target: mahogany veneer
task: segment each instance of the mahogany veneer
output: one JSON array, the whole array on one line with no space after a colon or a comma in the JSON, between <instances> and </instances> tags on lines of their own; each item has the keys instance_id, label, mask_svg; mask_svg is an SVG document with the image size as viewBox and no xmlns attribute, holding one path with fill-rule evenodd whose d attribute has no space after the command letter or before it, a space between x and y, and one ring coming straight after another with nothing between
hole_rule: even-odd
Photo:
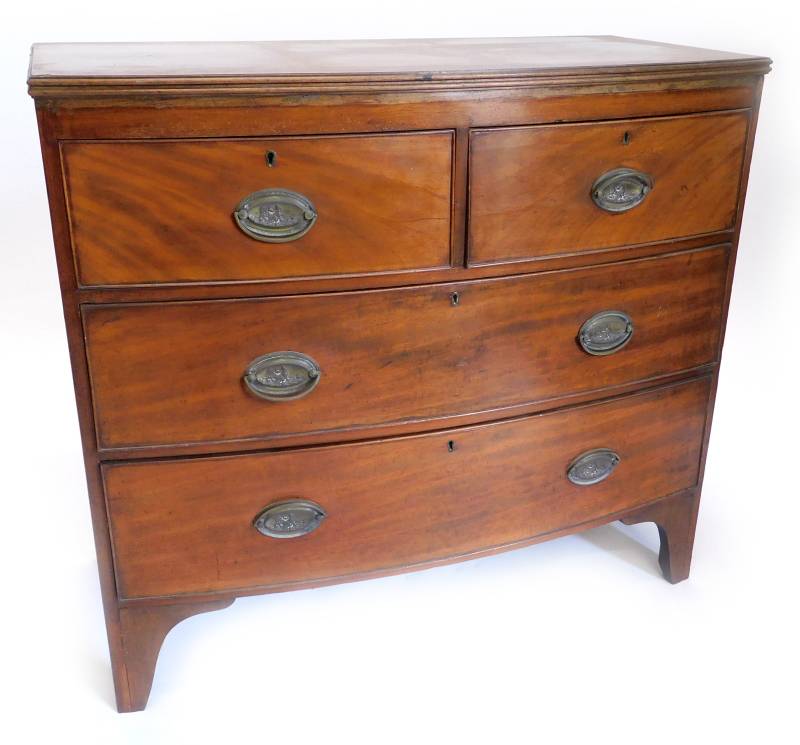
<instances>
[{"instance_id":1,"label":"mahogany veneer","mask_svg":"<svg viewBox=\"0 0 800 745\"><path fill-rule=\"evenodd\" d=\"M731 229L734 225L749 111L618 121L599 124L576 124L473 131L471 135L470 226L470 264L499 262L635 244ZM619 167L634 168L653 176L656 186L646 200L621 221L618 214L598 209L591 199L592 186L598 175Z\"/></svg>"},{"instance_id":2,"label":"mahogany veneer","mask_svg":"<svg viewBox=\"0 0 800 745\"><path fill-rule=\"evenodd\" d=\"M62 149L79 282L87 286L254 279L370 273L451 266L451 158L453 132L425 133L244 140L84 143L64 143ZM246 194L277 186L307 195L323 218L301 243L257 244L236 226L230 210ZM265 153L273 151L273 165L265 168Z\"/></svg>"},{"instance_id":3,"label":"mahogany veneer","mask_svg":"<svg viewBox=\"0 0 800 745\"><path fill-rule=\"evenodd\" d=\"M708 377L625 398L474 427L384 440L207 459L112 463L103 466L120 597L129 599L303 584L428 563L510 545L590 522L696 485L710 382ZM266 486L273 501L314 494L330 514L317 530L295 540L267 540L251 527L252 518L264 505ZM590 488L572 483L564 477L565 462L600 444L611 446L622 458L613 476Z\"/></svg>"},{"instance_id":4,"label":"mahogany veneer","mask_svg":"<svg viewBox=\"0 0 800 745\"><path fill-rule=\"evenodd\" d=\"M296 435L341 434L376 425L398 425L411 417L438 427L436 419L476 412L500 413L513 407L680 372L716 362L729 248L715 247L660 257L588 268L481 281L410 288L244 300L85 306L83 312L99 444L102 450L164 445L214 446L220 442L280 439L284 447ZM314 393L285 405L267 405L241 384L246 364L268 350L297 349L318 361L323 373ZM589 355L574 341L583 322L608 307L625 311L637 328L624 354ZM451 303L454 292L460 297L457 307Z\"/></svg>"},{"instance_id":5,"label":"mahogany veneer","mask_svg":"<svg viewBox=\"0 0 800 745\"><path fill-rule=\"evenodd\" d=\"M585 38L209 44L46 44L33 47L29 84L36 103L76 392L118 708L131 712L145 707L161 643L172 626L191 615L226 607L238 596L316 586L406 571L526 545L615 520L657 523L661 540L660 566L670 583L684 580L689 570L726 317L762 82L771 62L764 58L608 37Z\"/></svg>"}]
</instances>

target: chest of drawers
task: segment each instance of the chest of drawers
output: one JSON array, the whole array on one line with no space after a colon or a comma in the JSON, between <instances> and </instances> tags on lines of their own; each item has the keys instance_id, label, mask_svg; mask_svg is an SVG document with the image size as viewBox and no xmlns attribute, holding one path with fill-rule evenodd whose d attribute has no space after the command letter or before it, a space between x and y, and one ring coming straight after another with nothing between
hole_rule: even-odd
<instances>
[{"instance_id":1,"label":"chest of drawers","mask_svg":"<svg viewBox=\"0 0 800 745\"><path fill-rule=\"evenodd\" d=\"M78 407L118 707L122 712L145 708L161 643L173 625L191 615L225 607L241 596L329 584L405 571L523 546L614 520L657 523L661 538L660 566L671 583L687 578L758 105L768 59L609 37L592 38L206 44L51 44L34 46L29 83L36 104Z\"/></svg>"}]
</instances>

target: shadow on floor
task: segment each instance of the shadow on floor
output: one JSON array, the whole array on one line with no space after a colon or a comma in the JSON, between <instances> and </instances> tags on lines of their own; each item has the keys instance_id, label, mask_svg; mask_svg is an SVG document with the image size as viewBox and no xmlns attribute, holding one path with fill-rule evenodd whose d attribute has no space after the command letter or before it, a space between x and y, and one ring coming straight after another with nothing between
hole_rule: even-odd
<instances>
[{"instance_id":1,"label":"shadow on floor","mask_svg":"<svg viewBox=\"0 0 800 745\"><path fill-rule=\"evenodd\" d=\"M656 526L651 523L647 523L631 526L625 526L619 522L615 522L575 534L576 538L587 541L593 545L616 556L622 560L638 569L660 577L662 573L658 563L659 538Z\"/></svg>"}]
</instances>

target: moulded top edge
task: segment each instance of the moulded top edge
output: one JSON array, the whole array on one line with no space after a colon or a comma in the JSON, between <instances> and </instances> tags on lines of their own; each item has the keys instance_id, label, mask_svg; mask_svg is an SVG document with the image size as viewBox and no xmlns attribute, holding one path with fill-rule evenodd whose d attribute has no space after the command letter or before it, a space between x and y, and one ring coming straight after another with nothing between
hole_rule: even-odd
<instances>
[{"instance_id":1,"label":"moulded top edge","mask_svg":"<svg viewBox=\"0 0 800 745\"><path fill-rule=\"evenodd\" d=\"M250 85L322 84L355 82L384 84L437 83L484 80L488 82L525 78L535 82L540 79L594 75L704 73L733 74L769 72L771 62L768 58L615 37L598 36L469 39L232 42L60 43L35 44L32 49L29 82L33 96L39 87L48 91L85 86L88 94L97 87L151 88L216 86L235 83Z\"/></svg>"}]
</instances>

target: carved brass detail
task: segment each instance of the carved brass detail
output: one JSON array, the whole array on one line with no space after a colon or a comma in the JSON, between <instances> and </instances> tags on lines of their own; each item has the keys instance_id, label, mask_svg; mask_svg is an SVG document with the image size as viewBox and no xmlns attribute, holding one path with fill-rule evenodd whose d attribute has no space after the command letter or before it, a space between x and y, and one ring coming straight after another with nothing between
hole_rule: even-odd
<instances>
[{"instance_id":1,"label":"carved brass detail","mask_svg":"<svg viewBox=\"0 0 800 745\"><path fill-rule=\"evenodd\" d=\"M620 456L612 450L604 448L600 448L585 452L570 464L566 473L568 480L577 485L590 485L595 484L607 478L620 462Z\"/></svg>"},{"instance_id":2,"label":"carved brass detail","mask_svg":"<svg viewBox=\"0 0 800 745\"><path fill-rule=\"evenodd\" d=\"M317 385L321 376L321 369L314 359L298 352L282 351L267 354L252 361L245 372L244 381L248 388L256 395L266 400L277 401L294 400L306 395Z\"/></svg>"},{"instance_id":3,"label":"carved brass detail","mask_svg":"<svg viewBox=\"0 0 800 745\"><path fill-rule=\"evenodd\" d=\"M234 215L237 225L248 235L260 241L276 243L292 241L299 238L310 230L317 218L316 210L308 198L298 193L283 189L268 189L248 195L237 205Z\"/></svg>"},{"instance_id":4,"label":"carved brass detail","mask_svg":"<svg viewBox=\"0 0 800 745\"><path fill-rule=\"evenodd\" d=\"M650 175L628 168L618 168L604 174L594 183L591 193L593 201L601 208L607 211L616 213L627 211L642 203L646 196L654 187L654 180Z\"/></svg>"},{"instance_id":5,"label":"carved brass detail","mask_svg":"<svg viewBox=\"0 0 800 745\"><path fill-rule=\"evenodd\" d=\"M253 525L261 534L274 538L295 538L308 534L317 528L327 516L325 510L316 503L305 500L287 500L270 505L264 509L256 516Z\"/></svg>"},{"instance_id":6,"label":"carved brass detail","mask_svg":"<svg viewBox=\"0 0 800 745\"><path fill-rule=\"evenodd\" d=\"M631 317L621 311L604 311L593 316L583 323L579 331L578 338L580 345L587 353L598 356L611 354L620 350L630 342L635 329Z\"/></svg>"}]
</instances>

